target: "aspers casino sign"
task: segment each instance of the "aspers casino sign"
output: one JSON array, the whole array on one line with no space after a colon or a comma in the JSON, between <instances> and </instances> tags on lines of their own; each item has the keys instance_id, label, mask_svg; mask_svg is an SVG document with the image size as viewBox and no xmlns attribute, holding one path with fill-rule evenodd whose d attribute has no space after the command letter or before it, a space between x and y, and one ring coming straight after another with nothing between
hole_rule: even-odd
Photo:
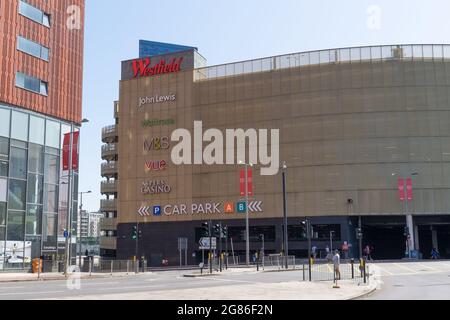
<instances>
[{"instance_id":1,"label":"aspers casino sign","mask_svg":"<svg viewBox=\"0 0 450 320\"><path fill-rule=\"evenodd\" d=\"M183 61L183 56L178 58L173 58L170 60L163 59L159 59L158 63L154 64L153 63L151 58L147 58L139 59L131 61L133 74L134 78L155 76L164 74L175 73L181 71L181 65Z\"/></svg>"}]
</instances>

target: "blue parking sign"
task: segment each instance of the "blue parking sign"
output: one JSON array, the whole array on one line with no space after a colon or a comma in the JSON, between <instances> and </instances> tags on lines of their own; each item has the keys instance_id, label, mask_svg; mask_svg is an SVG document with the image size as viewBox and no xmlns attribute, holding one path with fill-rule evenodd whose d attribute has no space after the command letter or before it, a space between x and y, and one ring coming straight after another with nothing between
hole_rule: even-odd
<instances>
[{"instance_id":1,"label":"blue parking sign","mask_svg":"<svg viewBox=\"0 0 450 320\"><path fill-rule=\"evenodd\" d=\"M156 216L161 216L161 206L154 206L153 209L153 215Z\"/></svg>"},{"instance_id":2,"label":"blue parking sign","mask_svg":"<svg viewBox=\"0 0 450 320\"><path fill-rule=\"evenodd\" d=\"M238 202L237 205L237 209L238 213L246 213L246 202Z\"/></svg>"}]
</instances>

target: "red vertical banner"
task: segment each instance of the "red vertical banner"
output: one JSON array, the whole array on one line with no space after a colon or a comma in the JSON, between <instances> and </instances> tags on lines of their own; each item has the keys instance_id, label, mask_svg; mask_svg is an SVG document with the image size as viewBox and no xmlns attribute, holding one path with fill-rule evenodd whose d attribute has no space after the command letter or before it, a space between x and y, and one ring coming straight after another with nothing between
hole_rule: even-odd
<instances>
[{"instance_id":1,"label":"red vertical banner","mask_svg":"<svg viewBox=\"0 0 450 320\"><path fill-rule=\"evenodd\" d=\"M412 179L410 178L406 180L407 190L407 199L408 201L412 201L413 199L413 190Z\"/></svg>"},{"instance_id":2,"label":"red vertical banner","mask_svg":"<svg viewBox=\"0 0 450 320\"><path fill-rule=\"evenodd\" d=\"M68 171L69 169L69 161L71 148L70 145L70 137L71 135L72 134L68 133L64 135L63 148L63 171ZM78 144L79 142L79 132L74 132L72 138L73 139L72 144L72 169L74 170L78 170L79 164Z\"/></svg>"},{"instance_id":3,"label":"red vertical banner","mask_svg":"<svg viewBox=\"0 0 450 320\"><path fill-rule=\"evenodd\" d=\"M245 196L245 170L241 170L240 173L240 195L241 197Z\"/></svg>"},{"instance_id":4,"label":"red vertical banner","mask_svg":"<svg viewBox=\"0 0 450 320\"><path fill-rule=\"evenodd\" d=\"M405 183L404 179L400 179L402 178L398 179L398 183L399 197L401 202L405 201L405 196L404 183Z\"/></svg>"},{"instance_id":5,"label":"red vertical banner","mask_svg":"<svg viewBox=\"0 0 450 320\"><path fill-rule=\"evenodd\" d=\"M249 196L253 196L253 170L248 170L248 194Z\"/></svg>"},{"instance_id":6,"label":"red vertical banner","mask_svg":"<svg viewBox=\"0 0 450 320\"><path fill-rule=\"evenodd\" d=\"M73 133L72 156L72 170L73 170L77 171L79 167L79 147L78 149L79 141L79 131Z\"/></svg>"},{"instance_id":7,"label":"red vertical banner","mask_svg":"<svg viewBox=\"0 0 450 320\"><path fill-rule=\"evenodd\" d=\"M68 134L64 134L63 149L63 171L65 171L69 170L69 166L70 148L70 133L66 133Z\"/></svg>"}]
</instances>

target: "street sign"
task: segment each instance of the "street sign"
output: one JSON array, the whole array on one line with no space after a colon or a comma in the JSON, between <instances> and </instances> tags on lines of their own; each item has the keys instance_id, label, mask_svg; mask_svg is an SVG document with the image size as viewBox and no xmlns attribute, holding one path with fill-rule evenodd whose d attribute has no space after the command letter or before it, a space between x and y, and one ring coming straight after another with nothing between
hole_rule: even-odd
<instances>
[{"instance_id":1,"label":"street sign","mask_svg":"<svg viewBox=\"0 0 450 320\"><path fill-rule=\"evenodd\" d=\"M201 238L199 242L200 247L199 250L209 250L210 248L210 238L208 237L203 237L205 238ZM213 237L212 240L212 250L216 250L217 248L217 238Z\"/></svg>"},{"instance_id":2,"label":"street sign","mask_svg":"<svg viewBox=\"0 0 450 320\"><path fill-rule=\"evenodd\" d=\"M63 233L64 238L68 238L69 236L69 234L67 230L64 230L64 235Z\"/></svg>"},{"instance_id":3,"label":"street sign","mask_svg":"<svg viewBox=\"0 0 450 320\"><path fill-rule=\"evenodd\" d=\"M178 249L179 251L183 250L187 250L188 248L188 239L186 238L179 238L178 241Z\"/></svg>"}]
</instances>

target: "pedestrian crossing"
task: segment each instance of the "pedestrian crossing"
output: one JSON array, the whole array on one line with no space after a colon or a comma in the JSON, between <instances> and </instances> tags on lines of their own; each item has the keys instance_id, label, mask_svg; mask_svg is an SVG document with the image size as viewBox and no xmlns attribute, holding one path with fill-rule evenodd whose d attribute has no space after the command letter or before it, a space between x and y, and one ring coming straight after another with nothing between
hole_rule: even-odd
<instances>
[{"instance_id":1,"label":"pedestrian crossing","mask_svg":"<svg viewBox=\"0 0 450 320\"><path fill-rule=\"evenodd\" d=\"M374 263L370 264L370 273L375 274L386 277L423 274L437 273L441 273L450 272L450 262L398 262L396 263Z\"/></svg>"}]
</instances>

